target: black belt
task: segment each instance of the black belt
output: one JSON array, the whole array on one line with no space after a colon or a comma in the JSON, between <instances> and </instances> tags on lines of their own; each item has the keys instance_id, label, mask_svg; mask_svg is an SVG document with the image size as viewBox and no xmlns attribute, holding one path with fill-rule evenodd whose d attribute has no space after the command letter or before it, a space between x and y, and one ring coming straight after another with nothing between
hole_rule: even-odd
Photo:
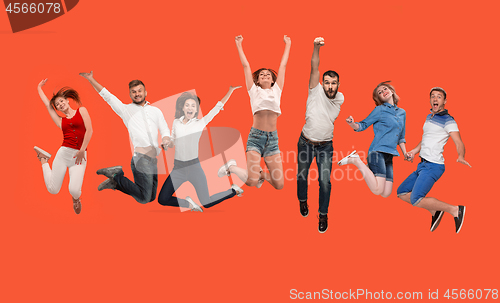
<instances>
[{"instance_id":1,"label":"black belt","mask_svg":"<svg viewBox=\"0 0 500 303\"><path fill-rule=\"evenodd\" d=\"M301 135L302 139L308 143L309 144L316 146L320 146L330 143L332 143L331 139L330 141L312 141L306 138L303 134L302 132Z\"/></svg>"}]
</instances>

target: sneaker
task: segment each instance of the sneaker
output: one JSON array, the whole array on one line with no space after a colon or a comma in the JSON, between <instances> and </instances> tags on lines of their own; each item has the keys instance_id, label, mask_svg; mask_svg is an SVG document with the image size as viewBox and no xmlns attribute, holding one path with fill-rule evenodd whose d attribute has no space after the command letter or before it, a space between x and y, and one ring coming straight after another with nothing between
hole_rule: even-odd
<instances>
[{"instance_id":1,"label":"sneaker","mask_svg":"<svg viewBox=\"0 0 500 303\"><path fill-rule=\"evenodd\" d=\"M257 186L256 184L256 188L260 188L263 184L265 180L264 178L260 178L258 181ZM261 167L260 170L261 176L263 171Z\"/></svg>"},{"instance_id":2,"label":"sneaker","mask_svg":"<svg viewBox=\"0 0 500 303\"><path fill-rule=\"evenodd\" d=\"M319 220L318 231L321 233L325 233L327 231L328 227L328 219L327 215L323 215L319 214Z\"/></svg>"},{"instance_id":3,"label":"sneaker","mask_svg":"<svg viewBox=\"0 0 500 303\"><path fill-rule=\"evenodd\" d=\"M432 217L431 226L430 231L433 232L439 225L441 220L444 213L443 211L436 211L434 215Z\"/></svg>"},{"instance_id":4,"label":"sneaker","mask_svg":"<svg viewBox=\"0 0 500 303\"><path fill-rule=\"evenodd\" d=\"M80 198L76 199L76 201L73 197L73 208L75 212L77 215L80 214L82 206L81 203Z\"/></svg>"},{"instance_id":5,"label":"sneaker","mask_svg":"<svg viewBox=\"0 0 500 303\"><path fill-rule=\"evenodd\" d=\"M236 165L236 161L233 159L232 159L227 162L227 163L220 167L220 168L218 171L218 177L220 177L229 176L230 174L229 167L234 165L235 167Z\"/></svg>"},{"instance_id":6,"label":"sneaker","mask_svg":"<svg viewBox=\"0 0 500 303\"><path fill-rule=\"evenodd\" d=\"M462 227L464 219L465 213L465 206L459 205L458 216L456 217L454 217L456 228L456 233L459 233Z\"/></svg>"},{"instance_id":7,"label":"sneaker","mask_svg":"<svg viewBox=\"0 0 500 303\"><path fill-rule=\"evenodd\" d=\"M343 158L343 159L338 162L339 167L340 166L348 164L347 162L349 158L359 158L359 155L356 154L356 150L355 150L347 156Z\"/></svg>"},{"instance_id":8,"label":"sneaker","mask_svg":"<svg viewBox=\"0 0 500 303\"><path fill-rule=\"evenodd\" d=\"M300 212L303 217L307 217L308 215L309 214L307 201L303 202L299 201L300 205Z\"/></svg>"},{"instance_id":9,"label":"sneaker","mask_svg":"<svg viewBox=\"0 0 500 303\"><path fill-rule=\"evenodd\" d=\"M97 170L97 174L100 175L104 175L109 178L113 178L115 174L122 172L122 166L112 166L114 167L110 167Z\"/></svg>"},{"instance_id":10,"label":"sneaker","mask_svg":"<svg viewBox=\"0 0 500 303\"><path fill-rule=\"evenodd\" d=\"M51 154L47 152L36 146L34 146L34 150L36 151L38 159L41 160L43 158L47 160L47 161L51 158Z\"/></svg>"},{"instance_id":11,"label":"sneaker","mask_svg":"<svg viewBox=\"0 0 500 303\"><path fill-rule=\"evenodd\" d=\"M117 182L110 178L108 178L98 186L98 191L101 191L105 189L111 189L115 190L117 187Z\"/></svg>"},{"instance_id":12,"label":"sneaker","mask_svg":"<svg viewBox=\"0 0 500 303\"><path fill-rule=\"evenodd\" d=\"M203 212L203 209L197 204L188 196L184 199L190 204L190 210L192 211Z\"/></svg>"},{"instance_id":13,"label":"sneaker","mask_svg":"<svg viewBox=\"0 0 500 303\"><path fill-rule=\"evenodd\" d=\"M235 191L237 196L240 197L241 197L243 193L243 189L241 189L238 185L234 184L232 184L231 188Z\"/></svg>"}]
</instances>

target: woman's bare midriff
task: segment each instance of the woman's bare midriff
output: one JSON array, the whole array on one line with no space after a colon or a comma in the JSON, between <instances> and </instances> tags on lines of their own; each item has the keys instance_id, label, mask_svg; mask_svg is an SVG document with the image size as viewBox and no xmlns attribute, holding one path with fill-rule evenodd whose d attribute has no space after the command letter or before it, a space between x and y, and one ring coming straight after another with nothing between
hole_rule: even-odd
<instances>
[{"instance_id":1,"label":"woman's bare midriff","mask_svg":"<svg viewBox=\"0 0 500 303\"><path fill-rule=\"evenodd\" d=\"M275 112L268 110L262 110L257 112L256 112L253 117L253 123L252 127L263 131L270 132L275 131L277 128L277 122L278 114Z\"/></svg>"}]
</instances>

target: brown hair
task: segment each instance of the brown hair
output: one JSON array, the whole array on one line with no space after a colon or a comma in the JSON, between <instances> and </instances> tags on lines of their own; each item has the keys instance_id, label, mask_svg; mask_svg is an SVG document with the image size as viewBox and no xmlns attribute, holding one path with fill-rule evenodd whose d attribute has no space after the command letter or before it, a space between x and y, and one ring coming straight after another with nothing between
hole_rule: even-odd
<instances>
[{"instance_id":1,"label":"brown hair","mask_svg":"<svg viewBox=\"0 0 500 303\"><path fill-rule=\"evenodd\" d=\"M50 101L50 105L55 109L56 109L55 104L55 100L60 97L67 99L69 98L73 100L79 105L81 106L81 101L79 95L76 90L73 89L69 87L62 87L58 92L53 95Z\"/></svg>"},{"instance_id":2,"label":"brown hair","mask_svg":"<svg viewBox=\"0 0 500 303\"><path fill-rule=\"evenodd\" d=\"M399 102L400 98L396 93L395 88L390 84L388 84L392 81L385 81L380 83L379 83L373 91L373 99L375 102L376 106L382 105L384 102L381 101L377 93L377 89L382 86L386 86L392 92L393 96L394 105L397 106L398 102Z\"/></svg>"},{"instance_id":3,"label":"brown hair","mask_svg":"<svg viewBox=\"0 0 500 303\"><path fill-rule=\"evenodd\" d=\"M273 69L265 68L261 68L252 73L253 81L256 84L254 85L260 86L260 84L258 84L258 78L261 71L267 70L271 72L272 76L273 83L270 85L273 86L277 79L277 73Z\"/></svg>"},{"instance_id":4,"label":"brown hair","mask_svg":"<svg viewBox=\"0 0 500 303\"><path fill-rule=\"evenodd\" d=\"M179 97L176 102L176 108L175 117L176 119L181 117L184 115L183 108L187 100L191 99L195 100L197 106L197 110L195 114L194 115L195 118L197 118L199 111L201 101L199 97L189 92L184 92Z\"/></svg>"},{"instance_id":5,"label":"brown hair","mask_svg":"<svg viewBox=\"0 0 500 303\"><path fill-rule=\"evenodd\" d=\"M144 87L145 90L145 86L144 83L140 80L133 80L129 82L129 89L130 89L136 86L141 85Z\"/></svg>"}]
</instances>

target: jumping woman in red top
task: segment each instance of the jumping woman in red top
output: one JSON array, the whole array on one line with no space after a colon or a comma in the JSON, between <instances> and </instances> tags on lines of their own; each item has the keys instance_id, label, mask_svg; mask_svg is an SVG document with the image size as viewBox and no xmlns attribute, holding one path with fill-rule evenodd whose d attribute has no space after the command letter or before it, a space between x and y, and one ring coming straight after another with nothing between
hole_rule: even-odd
<instances>
[{"instance_id":1,"label":"jumping woman in red top","mask_svg":"<svg viewBox=\"0 0 500 303\"><path fill-rule=\"evenodd\" d=\"M75 110L69 104L69 99L74 100L78 105L82 105L78 94L73 88L65 87L60 90L49 100L43 91L42 86L46 84L47 79L43 79L38 85L38 92L51 117L54 122L63 132L64 140L53 161L52 171L47 161L52 157L49 153L36 146L34 148L42 165L44 180L48 191L52 194L57 194L61 187L67 169L69 169L70 182L69 183L69 191L73 199L73 207L76 214L81 213L81 205L80 198L83 179L87 162L87 155L86 150L92 135L92 129L91 120L86 107L80 107ZM55 110L62 112L66 117L60 117Z\"/></svg>"}]
</instances>

